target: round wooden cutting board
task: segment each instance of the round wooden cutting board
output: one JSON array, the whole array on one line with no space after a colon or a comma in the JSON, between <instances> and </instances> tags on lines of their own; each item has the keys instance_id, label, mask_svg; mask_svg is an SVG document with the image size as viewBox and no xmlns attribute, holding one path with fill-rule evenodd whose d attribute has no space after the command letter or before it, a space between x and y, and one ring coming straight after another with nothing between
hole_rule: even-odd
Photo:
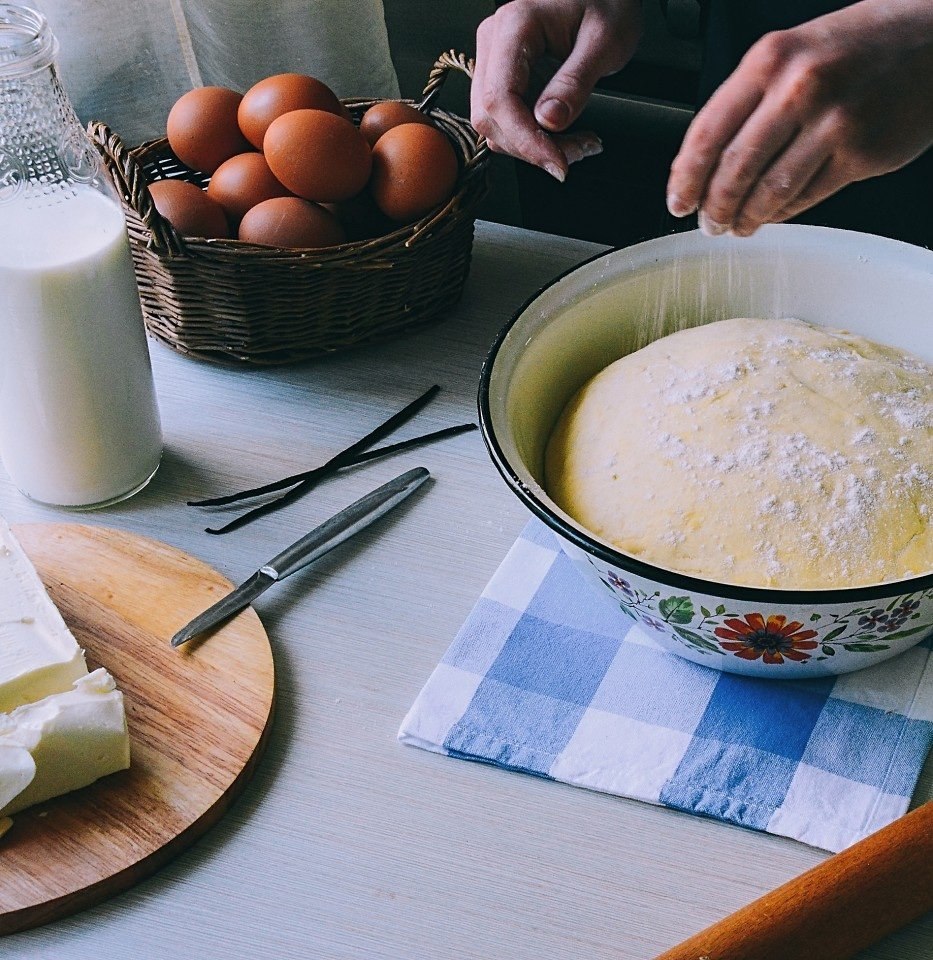
<instances>
[{"instance_id":1,"label":"round wooden cutting board","mask_svg":"<svg viewBox=\"0 0 933 960\"><path fill-rule=\"evenodd\" d=\"M0 841L0 935L36 926L99 902L154 872L218 821L247 782L264 747L271 724L274 696L274 669L269 641L256 613L249 607L207 638L173 650L168 641L175 631L230 589L231 584L211 567L165 544L115 529L69 524L24 524L12 528L38 571L50 595L86 653L89 669L102 666L111 672L124 696L131 746L131 766L88 787L15 814L12 827Z\"/></svg>"}]
</instances>

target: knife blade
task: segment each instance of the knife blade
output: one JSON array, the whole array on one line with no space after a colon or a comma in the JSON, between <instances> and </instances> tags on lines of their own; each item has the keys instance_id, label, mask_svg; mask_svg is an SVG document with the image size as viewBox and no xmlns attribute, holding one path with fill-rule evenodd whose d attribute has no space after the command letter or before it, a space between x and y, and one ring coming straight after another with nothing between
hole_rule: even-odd
<instances>
[{"instance_id":1,"label":"knife blade","mask_svg":"<svg viewBox=\"0 0 933 960\"><path fill-rule=\"evenodd\" d=\"M330 518L286 548L257 570L241 584L179 630L171 639L171 647L177 647L196 636L225 621L250 604L269 588L351 538L398 505L419 487L431 475L425 467L417 467L402 474L362 497Z\"/></svg>"}]
</instances>

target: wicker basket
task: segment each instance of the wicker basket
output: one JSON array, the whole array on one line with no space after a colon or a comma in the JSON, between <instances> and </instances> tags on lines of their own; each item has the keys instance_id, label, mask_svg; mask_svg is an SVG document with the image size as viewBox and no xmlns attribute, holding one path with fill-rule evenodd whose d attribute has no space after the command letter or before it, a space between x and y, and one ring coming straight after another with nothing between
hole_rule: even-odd
<instances>
[{"instance_id":1,"label":"wicker basket","mask_svg":"<svg viewBox=\"0 0 933 960\"><path fill-rule=\"evenodd\" d=\"M430 215L377 238L307 251L263 247L234 240L183 239L154 207L146 184L163 178L182 178L204 186L209 178L182 165L162 137L129 150L103 123L92 123L88 128L122 197L146 325L151 335L182 353L205 359L256 364L279 364L311 358L410 331L439 317L459 299L469 270L476 206L488 189L488 149L466 120L432 106L451 68L472 76L473 63L452 51L436 60L420 102L406 101L427 113L455 146L462 166L453 197ZM376 100L343 100L356 122Z\"/></svg>"}]
</instances>

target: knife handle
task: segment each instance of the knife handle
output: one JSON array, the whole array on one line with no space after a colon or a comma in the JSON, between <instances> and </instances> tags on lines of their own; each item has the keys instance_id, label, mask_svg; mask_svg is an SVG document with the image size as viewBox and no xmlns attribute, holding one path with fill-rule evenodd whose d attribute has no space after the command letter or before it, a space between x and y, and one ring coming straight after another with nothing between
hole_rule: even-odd
<instances>
[{"instance_id":1,"label":"knife handle","mask_svg":"<svg viewBox=\"0 0 933 960\"><path fill-rule=\"evenodd\" d=\"M388 512L418 488L431 475L425 467L417 467L402 474L361 498L285 549L260 569L275 580L281 580L312 562L352 537L364 528Z\"/></svg>"},{"instance_id":2,"label":"knife handle","mask_svg":"<svg viewBox=\"0 0 933 960\"><path fill-rule=\"evenodd\" d=\"M654 959L668 960L847 960L892 932L933 909L933 801L930 801L787 883Z\"/></svg>"}]
</instances>

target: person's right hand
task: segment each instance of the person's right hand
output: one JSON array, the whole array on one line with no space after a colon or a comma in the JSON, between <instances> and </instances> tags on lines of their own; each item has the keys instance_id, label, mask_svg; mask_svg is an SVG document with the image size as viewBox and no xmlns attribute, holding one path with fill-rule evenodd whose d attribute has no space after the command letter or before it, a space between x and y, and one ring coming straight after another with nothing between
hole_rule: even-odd
<instances>
[{"instance_id":1,"label":"person's right hand","mask_svg":"<svg viewBox=\"0 0 933 960\"><path fill-rule=\"evenodd\" d=\"M471 123L493 149L537 165L562 182L572 162L599 152L602 146L594 134L562 134L580 114L598 79L622 69L635 51L642 29L641 0L511 0L480 24L477 33L476 63L471 88ZM563 61L532 107L525 102L534 65L548 55Z\"/></svg>"},{"instance_id":2,"label":"person's right hand","mask_svg":"<svg viewBox=\"0 0 933 960\"><path fill-rule=\"evenodd\" d=\"M762 224L790 220L851 183L896 171L933 146L933 0L861 0L790 29L771 33L756 42L691 123L671 170L668 186L668 204L671 214L682 217L698 209L701 229L714 236L729 231L739 236L751 236Z\"/></svg>"}]
</instances>

